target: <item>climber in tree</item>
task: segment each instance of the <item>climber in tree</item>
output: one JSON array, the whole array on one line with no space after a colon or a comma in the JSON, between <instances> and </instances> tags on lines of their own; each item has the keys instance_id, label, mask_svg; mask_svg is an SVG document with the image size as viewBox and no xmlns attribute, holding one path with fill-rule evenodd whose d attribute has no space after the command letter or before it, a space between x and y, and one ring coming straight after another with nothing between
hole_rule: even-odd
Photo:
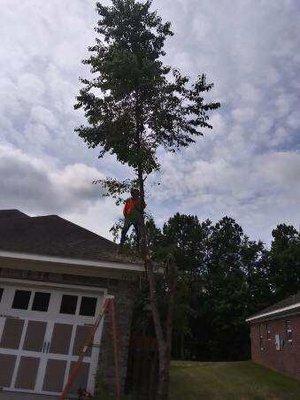
<instances>
[{"instance_id":1,"label":"climber in tree","mask_svg":"<svg viewBox=\"0 0 300 400\"><path fill-rule=\"evenodd\" d=\"M138 245L139 245L140 235L140 225L142 214L146 206L144 202L140 197L140 193L138 189L131 189L131 197L125 201L125 205L123 211L125 219L123 229L122 229L120 245L123 246L126 239L126 235L131 226L134 226L136 232Z\"/></svg>"}]
</instances>

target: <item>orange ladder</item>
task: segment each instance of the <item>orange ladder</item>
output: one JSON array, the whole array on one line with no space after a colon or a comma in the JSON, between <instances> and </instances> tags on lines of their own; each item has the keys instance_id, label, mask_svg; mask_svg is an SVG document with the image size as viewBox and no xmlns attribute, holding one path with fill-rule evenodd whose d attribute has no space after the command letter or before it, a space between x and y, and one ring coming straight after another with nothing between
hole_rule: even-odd
<instances>
[{"instance_id":1,"label":"orange ladder","mask_svg":"<svg viewBox=\"0 0 300 400\"><path fill-rule=\"evenodd\" d=\"M116 319L115 304L115 300L114 296L110 296L106 295L104 299L100 312L95 322L91 327L91 329L85 341L83 346L80 351L78 359L75 364L70 374L67 382L60 396L60 400L66 400L70 390L76 378L80 372L81 367L85 356L88 350L94 343L94 337L97 330L100 324L106 313L110 313L111 328L114 351L115 375L115 396L116 400L120 400L121 392L120 378L119 361L119 353L117 333Z\"/></svg>"}]
</instances>

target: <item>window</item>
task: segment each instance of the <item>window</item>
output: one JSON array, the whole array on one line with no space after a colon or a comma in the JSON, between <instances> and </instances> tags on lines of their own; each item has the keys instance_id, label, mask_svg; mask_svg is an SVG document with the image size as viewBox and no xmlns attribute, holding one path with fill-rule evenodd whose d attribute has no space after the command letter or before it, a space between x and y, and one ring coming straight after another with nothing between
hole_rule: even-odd
<instances>
[{"instance_id":1,"label":"window","mask_svg":"<svg viewBox=\"0 0 300 400\"><path fill-rule=\"evenodd\" d=\"M279 351L283 350L284 346L284 339L278 334L276 334L275 337L275 347L277 351Z\"/></svg>"},{"instance_id":2,"label":"window","mask_svg":"<svg viewBox=\"0 0 300 400\"><path fill-rule=\"evenodd\" d=\"M2 297L4 290L3 288L0 288L0 303L2 299Z\"/></svg>"},{"instance_id":3,"label":"window","mask_svg":"<svg viewBox=\"0 0 300 400\"><path fill-rule=\"evenodd\" d=\"M47 312L48 310L49 303L50 299L50 293L38 292L36 292L34 296L33 304L32 306L32 310L37 311Z\"/></svg>"},{"instance_id":4,"label":"window","mask_svg":"<svg viewBox=\"0 0 300 400\"><path fill-rule=\"evenodd\" d=\"M95 314L97 299L96 297L87 297L83 296L82 299L80 307L80 315L85 316L94 316Z\"/></svg>"},{"instance_id":5,"label":"window","mask_svg":"<svg viewBox=\"0 0 300 400\"><path fill-rule=\"evenodd\" d=\"M17 290L16 289L15 295L13 301L12 308L16 309L20 309L27 310L28 308L29 303L31 295L31 291Z\"/></svg>"},{"instance_id":6,"label":"window","mask_svg":"<svg viewBox=\"0 0 300 400\"><path fill-rule=\"evenodd\" d=\"M75 314L77 305L78 296L68 295L63 295L60 309L60 313L67 314Z\"/></svg>"},{"instance_id":7,"label":"window","mask_svg":"<svg viewBox=\"0 0 300 400\"><path fill-rule=\"evenodd\" d=\"M286 333L287 341L290 343L292 343L293 339L293 333L292 324L290 320L287 320L286 323Z\"/></svg>"}]
</instances>

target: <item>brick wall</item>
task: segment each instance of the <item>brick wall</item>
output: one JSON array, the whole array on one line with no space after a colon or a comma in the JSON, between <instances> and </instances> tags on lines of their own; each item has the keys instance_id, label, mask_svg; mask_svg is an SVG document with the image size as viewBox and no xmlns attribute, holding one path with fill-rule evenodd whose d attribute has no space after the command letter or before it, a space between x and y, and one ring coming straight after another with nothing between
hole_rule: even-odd
<instances>
[{"instance_id":1,"label":"brick wall","mask_svg":"<svg viewBox=\"0 0 300 400\"><path fill-rule=\"evenodd\" d=\"M256 322L251 324L251 344L252 360L257 363L291 376L300 380L300 315L294 315L261 322ZM279 335L280 341L279 345L280 349L276 349L276 335Z\"/></svg>"},{"instance_id":2,"label":"brick wall","mask_svg":"<svg viewBox=\"0 0 300 400\"><path fill-rule=\"evenodd\" d=\"M91 286L105 288L108 290L108 294L115 296L116 302L116 313L118 328L120 335L120 368L122 384L122 388L124 389L127 367L129 342L133 303L135 291L136 283L122 280L67 275L52 273L48 273L0 268L0 278L9 278L49 282L62 284ZM104 382L112 393L114 389L114 363L111 338L110 333L110 327L106 317L104 322L100 352L99 359L99 374Z\"/></svg>"}]
</instances>

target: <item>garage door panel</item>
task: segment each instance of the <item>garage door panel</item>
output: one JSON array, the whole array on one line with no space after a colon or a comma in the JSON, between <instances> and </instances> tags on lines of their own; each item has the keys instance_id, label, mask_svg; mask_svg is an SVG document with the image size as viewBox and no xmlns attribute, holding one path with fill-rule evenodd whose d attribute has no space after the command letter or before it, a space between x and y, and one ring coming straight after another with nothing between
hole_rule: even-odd
<instances>
[{"instance_id":1,"label":"garage door panel","mask_svg":"<svg viewBox=\"0 0 300 400\"><path fill-rule=\"evenodd\" d=\"M17 357L18 356L12 355L0 354L0 387L10 387L13 373Z\"/></svg>"},{"instance_id":2,"label":"garage door panel","mask_svg":"<svg viewBox=\"0 0 300 400\"><path fill-rule=\"evenodd\" d=\"M79 325L76 327L76 331L73 349L73 355L79 355L87 339L87 338L90 334L91 330L91 326ZM86 353L85 355L90 358L91 352L91 348L89 348Z\"/></svg>"},{"instance_id":3,"label":"garage door panel","mask_svg":"<svg viewBox=\"0 0 300 400\"><path fill-rule=\"evenodd\" d=\"M26 332L25 340L23 346L23 350L30 351L41 352L43 348L44 340L47 326L47 322L35 321L29 321L28 324Z\"/></svg>"},{"instance_id":4,"label":"garage door panel","mask_svg":"<svg viewBox=\"0 0 300 400\"><path fill-rule=\"evenodd\" d=\"M44 381L43 388L44 391L53 392L61 392L63 388L64 378L67 362L63 360L57 360L49 359L47 363L47 364Z\"/></svg>"},{"instance_id":5,"label":"garage door panel","mask_svg":"<svg viewBox=\"0 0 300 400\"><path fill-rule=\"evenodd\" d=\"M71 338L72 333L73 325L60 323L55 323L54 326L52 335L50 348L49 352L55 354L60 354L67 355L69 352L69 350Z\"/></svg>"},{"instance_id":6,"label":"garage door panel","mask_svg":"<svg viewBox=\"0 0 300 400\"><path fill-rule=\"evenodd\" d=\"M0 347L10 349L18 349L19 347L20 342L24 324L24 320L20 319L12 318L6 318L6 319L1 339L0 343Z\"/></svg>"},{"instance_id":7,"label":"garage door panel","mask_svg":"<svg viewBox=\"0 0 300 400\"><path fill-rule=\"evenodd\" d=\"M17 376L15 387L19 389L34 390L37 376L40 359L39 358L29 357L21 357L19 364L19 366Z\"/></svg>"}]
</instances>

